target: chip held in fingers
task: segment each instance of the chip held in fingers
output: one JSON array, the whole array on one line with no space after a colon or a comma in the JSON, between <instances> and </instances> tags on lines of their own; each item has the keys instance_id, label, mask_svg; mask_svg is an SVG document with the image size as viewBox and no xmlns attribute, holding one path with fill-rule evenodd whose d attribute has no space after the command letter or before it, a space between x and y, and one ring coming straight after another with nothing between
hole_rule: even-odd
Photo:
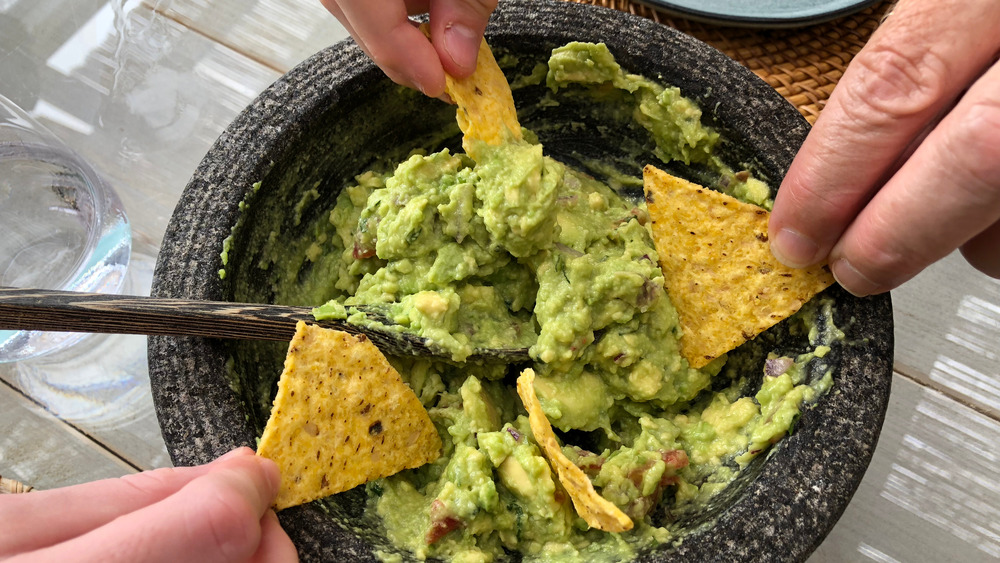
<instances>
[{"instance_id":1,"label":"chip held in fingers","mask_svg":"<svg viewBox=\"0 0 1000 563\"><path fill-rule=\"evenodd\" d=\"M273 507L279 510L348 490L363 483L431 462L441 454L441 440L426 411L416 396L382 354L367 338L299 322L289 347L270 417L260 440L257 453L276 462L281 472L281 486Z\"/></svg>"},{"instance_id":2,"label":"chip held in fingers","mask_svg":"<svg viewBox=\"0 0 1000 563\"><path fill-rule=\"evenodd\" d=\"M790 268L780 263L770 251L767 227L769 214L767 210L668 174L648 164L644 169L644 186L654 240L669 297L678 312L682 333L679 350L693 368L702 367L798 311L811 298L834 283L834 278L825 264L802 269Z\"/></svg>"},{"instance_id":3,"label":"chip held in fingers","mask_svg":"<svg viewBox=\"0 0 1000 563\"><path fill-rule=\"evenodd\" d=\"M483 39L478 53L476 67L472 74L465 78L456 78L446 74L446 93L458 107L456 116L460 128L464 134L463 148L475 161L477 158L476 142L481 141L491 145L500 145L510 141L522 139L522 134L515 107L511 89L487 42ZM424 33L428 33L426 26L422 26Z\"/></svg>"},{"instance_id":4,"label":"chip held in fingers","mask_svg":"<svg viewBox=\"0 0 1000 563\"><path fill-rule=\"evenodd\" d=\"M517 391L529 416L529 423L533 436L554 470L560 482L572 501L577 512L590 527L609 532L622 532L632 529L634 522L615 505L597 493L587 475L563 454L550 424L535 393L533 385L535 374L533 370L529 368L523 371L517 380Z\"/></svg>"}]
</instances>

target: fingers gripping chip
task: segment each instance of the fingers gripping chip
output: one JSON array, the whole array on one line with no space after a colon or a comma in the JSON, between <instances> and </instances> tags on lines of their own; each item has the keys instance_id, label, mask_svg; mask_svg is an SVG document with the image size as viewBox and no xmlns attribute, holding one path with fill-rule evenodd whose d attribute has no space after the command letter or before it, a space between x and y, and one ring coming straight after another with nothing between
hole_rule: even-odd
<instances>
[{"instance_id":1,"label":"fingers gripping chip","mask_svg":"<svg viewBox=\"0 0 1000 563\"><path fill-rule=\"evenodd\" d=\"M633 521L615 505L598 494L586 474L563 454L550 424L538 400L533 387L535 372L530 368L524 370L517 380L517 390L529 415L529 423L535 439L557 474L558 478L570 497L577 512L591 527L610 532L622 532L632 529Z\"/></svg>"},{"instance_id":2,"label":"fingers gripping chip","mask_svg":"<svg viewBox=\"0 0 1000 563\"><path fill-rule=\"evenodd\" d=\"M481 141L491 145L500 145L511 140L520 140L522 136L510 87L487 42L483 39L481 43L474 72L466 78L456 78L446 74L446 92L457 105L457 121L464 135L463 148L473 159L477 161L476 141ZM428 34L426 23L421 29Z\"/></svg>"},{"instance_id":3,"label":"fingers gripping chip","mask_svg":"<svg viewBox=\"0 0 1000 563\"><path fill-rule=\"evenodd\" d=\"M281 471L281 485L274 507L279 510L345 491L365 482L423 465L438 458L441 448L440 437L419 400L375 346L365 338L309 325L300 321L289 347L270 418L262 435L257 454L276 461Z\"/></svg>"},{"instance_id":4,"label":"fingers gripping chip","mask_svg":"<svg viewBox=\"0 0 1000 563\"><path fill-rule=\"evenodd\" d=\"M816 294L834 283L832 275L825 265L801 269L788 268L776 260L770 250L767 229L769 213L764 209L676 177L648 165L644 169L644 187L652 224L654 241L670 299L677 310L682 330L681 352L693 368L701 367L791 315Z\"/></svg>"},{"instance_id":5,"label":"fingers gripping chip","mask_svg":"<svg viewBox=\"0 0 1000 563\"><path fill-rule=\"evenodd\" d=\"M470 140L480 140L492 145L500 145L511 139L521 139L521 129L518 121L511 90L485 39L481 43L475 71L467 78L457 79L446 74L446 92L458 106L457 120L465 136L462 147L475 159L475 149Z\"/></svg>"}]
</instances>

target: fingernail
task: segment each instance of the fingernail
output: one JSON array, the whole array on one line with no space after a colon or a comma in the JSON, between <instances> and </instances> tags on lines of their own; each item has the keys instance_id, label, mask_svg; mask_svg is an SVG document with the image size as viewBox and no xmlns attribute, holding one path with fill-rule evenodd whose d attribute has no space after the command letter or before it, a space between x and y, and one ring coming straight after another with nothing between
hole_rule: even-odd
<instances>
[{"instance_id":1,"label":"fingernail","mask_svg":"<svg viewBox=\"0 0 1000 563\"><path fill-rule=\"evenodd\" d=\"M444 47L454 63L459 67L470 72L475 69L480 43L480 38L471 28L459 23L453 23L446 26L444 32Z\"/></svg>"},{"instance_id":2,"label":"fingernail","mask_svg":"<svg viewBox=\"0 0 1000 563\"><path fill-rule=\"evenodd\" d=\"M413 84L415 88L425 95L427 95L427 92L425 88L420 82L415 79L413 79Z\"/></svg>"},{"instance_id":3,"label":"fingernail","mask_svg":"<svg viewBox=\"0 0 1000 563\"><path fill-rule=\"evenodd\" d=\"M819 246L811 239L796 230L788 228L782 228L772 237L770 246L772 253L781 263L793 268L802 268L812 265L820 259L819 252Z\"/></svg>"},{"instance_id":4,"label":"fingernail","mask_svg":"<svg viewBox=\"0 0 1000 563\"><path fill-rule=\"evenodd\" d=\"M874 282L864 275L858 270L846 259L839 259L831 264L831 270L835 279L845 290L858 297L863 297L882 292L882 286Z\"/></svg>"}]
</instances>

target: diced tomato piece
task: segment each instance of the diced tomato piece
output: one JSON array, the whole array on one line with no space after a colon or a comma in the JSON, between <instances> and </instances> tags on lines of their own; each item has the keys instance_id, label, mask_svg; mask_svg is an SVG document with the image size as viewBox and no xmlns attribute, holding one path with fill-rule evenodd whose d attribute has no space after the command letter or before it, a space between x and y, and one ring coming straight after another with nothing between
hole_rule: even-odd
<instances>
[{"instance_id":1,"label":"diced tomato piece","mask_svg":"<svg viewBox=\"0 0 1000 563\"><path fill-rule=\"evenodd\" d=\"M362 259L369 258L375 255L376 250L374 246L366 246L357 241L355 241L352 252L352 257L355 259Z\"/></svg>"},{"instance_id":2,"label":"diced tomato piece","mask_svg":"<svg viewBox=\"0 0 1000 563\"><path fill-rule=\"evenodd\" d=\"M433 522L430 529L427 534L426 539L426 543L429 545L436 542L449 533L462 526L462 522L454 517L449 516L440 520Z\"/></svg>"},{"instance_id":3,"label":"diced tomato piece","mask_svg":"<svg viewBox=\"0 0 1000 563\"><path fill-rule=\"evenodd\" d=\"M580 448L576 448L578 457L576 464L586 475L592 479L598 475L602 467L605 460L603 456L599 456L589 451Z\"/></svg>"},{"instance_id":4,"label":"diced tomato piece","mask_svg":"<svg viewBox=\"0 0 1000 563\"><path fill-rule=\"evenodd\" d=\"M684 450L670 450L661 452L661 458L669 469L679 470L685 467L689 464L689 458Z\"/></svg>"},{"instance_id":5,"label":"diced tomato piece","mask_svg":"<svg viewBox=\"0 0 1000 563\"><path fill-rule=\"evenodd\" d=\"M465 526L463 522L455 516L451 515L447 508L442 501L435 499L432 503L430 508L431 524L430 528L425 538L425 542L429 545L436 542L449 533L459 528Z\"/></svg>"},{"instance_id":6,"label":"diced tomato piece","mask_svg":"<svg viewBox=\"0 0 1000 563\"><path fill-rule=\"evenodd\" d=\"M628 478L637 488L641 488L643 476L653 465L653 461L649 461L641 466L632 469L628 474Z\"/></svg>"},{"instance_id":7,"label":"diced tomato piece","mask_svg":"<svg viewBox=\"0 0 1000 563\"><path fill-rule=\"evenodd\" d=\"M679 477L675 475L670 475L664 474L659 481L659 486L664 489L666 486L675 485L679 482Z\"/></svg>"}]
</instances>

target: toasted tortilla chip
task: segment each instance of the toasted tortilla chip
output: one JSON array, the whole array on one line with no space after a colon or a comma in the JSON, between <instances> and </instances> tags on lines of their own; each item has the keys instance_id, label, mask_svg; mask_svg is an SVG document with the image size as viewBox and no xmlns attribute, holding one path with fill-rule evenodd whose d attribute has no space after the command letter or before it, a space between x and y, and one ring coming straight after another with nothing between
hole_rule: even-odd
<instances>
[{"instance_id":1,"label":"toasted tortilla chip","mask_svg":"<svg viewBox=\"0 0 1000 563\"><path fill-rule=\"evenodd\" d=\"M615 505L598 494L586 474L563 454L550 424L534 391L533 384L535 373L530 367L522 372L517 381L517 390L528 413L530 426L535 439L570 497L577 512L590 527L609 532L622 532L632 529L633 521Z\"/></svg>"},{"instance_id":2,"label":"toasted tortilla chip","mask_svg":"<svg viewBox=\"0 0 1000 563\"><path fill-rule=\"evenodd\" d=\"M364 337L299 323L290 345L269 420L261 438L257 453L276 462L281 470L281 486L273 507L279 510L345 491L365 482L424 465L440 456L441 440L427 413L416 396L373 344Z\"/></svg>"},{"instance_id":3,"label":"toasted tortilla chip","mask_svg":"<svg viewBox=\"0 0 1000 563\"><path fill-rule=\"evenodd\" d=\"M476 140L492 145L500 145L510 140L520 140L522 135L510 87L487 42L483 38L478 55L476 68L472 74L466 78L459 79L446 74L446 93L458 106L456 118L464 135L463 148L473 159L477 160ZM429 31L425 23L421 28L429 37Z\"/></svg>"},{"instance_id":4,"label":"toasted tortilla chip","mask_svg":"<svg viewBox=\"0 0 1000 563\"><path fill-rule=\"evenodd\" d=\"M670 299L678 312L682 331L681 352L693 368L701 367L791 315L815 295L835 282L827 266L821 265L803 269L793 269L781 264L770 251L767 228L769 213L764 209L671 175L648 165L644 169L644 184L655 244Z\"/></svg>"}]
</instances>

